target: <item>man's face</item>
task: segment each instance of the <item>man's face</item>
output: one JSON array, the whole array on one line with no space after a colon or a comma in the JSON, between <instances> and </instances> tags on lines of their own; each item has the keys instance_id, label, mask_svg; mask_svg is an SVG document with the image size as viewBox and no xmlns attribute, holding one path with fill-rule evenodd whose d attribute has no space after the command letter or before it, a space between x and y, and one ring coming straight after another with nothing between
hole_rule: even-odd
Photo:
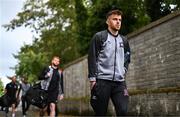
<instances>
[{"instance_id":1,"label":"man's face","mask_svg":"<svg viewBox=\"0 0 180 117\"><path fill-rule=\"evenodd\" d=\"M121 15L119 15L113 14L109 16L106 22L108 24L108 28L110 28L115 31L119 31L121 27L121 22L122 18Z\"/></svg>"},{"instance_id":2,"label":"man's face","mask_svg":"<svg viewBox=\"0 0 180 117\"><path fill-rule=\"evenodd\" d=\"M53 58L52 63L54 66L58 66L60 63L60 62L59 58Z\"/></svg>"},{"instance_id":3,"label":"man's face","mask_svg":"<svg viewBox=\"0 0 180 117\"><path fill-rule=\"evenodd\" d=\"M22 81L25 83L28 83L28 80L24 78Z\"/></svg>"},{"instance_id":4,"label":"man's face","mask_svg":"<svg viewBox=\"0 0 180 117\"><path fill-rule=\"evenodd\" d=\"M12 78L12 82L16 82L16 77L14 75Z\"/></svg>"}]
</instances>

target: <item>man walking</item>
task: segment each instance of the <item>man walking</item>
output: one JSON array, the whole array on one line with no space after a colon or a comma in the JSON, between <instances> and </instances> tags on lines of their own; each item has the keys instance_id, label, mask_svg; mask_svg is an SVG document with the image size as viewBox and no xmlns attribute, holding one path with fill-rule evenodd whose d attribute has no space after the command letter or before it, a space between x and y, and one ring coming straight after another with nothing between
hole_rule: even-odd
<instances>
[{"instance_id":1,"label":"man walking","mask_svg":"<svg viewBox=\"0 0 180 117\"><path fill-rule=\"evenodd\" d=\"M16 81L16 76L13 76L8 78L12 79L11 80L11 82L6 85L5 90L5 94L6 94L8 98L8 102L9 104L12 108L12 117L15 117L15 113L18 99L19 99L18 90L18 85ZM6 113L8 113L8 108L10 107L6 107Z\"/></svg>"},{"instance_id":2,"label":"man walking","mask_svg":"<svg viewBox=\"0 0 180 117\"><path fill-rule=\"evenodd\" d=\"M94 35L91 42L89 51L88 56L88 66L89 74L88 76L90 81L91 89L91 106L93 107L94 111L97 116L106 116L108 104L109 102L110 97L115 107L116 115L118 116L122 116L127 114L128 96L128 94L125 81L125 76L127 72L129 63L130 63L130 49L129 44L127 40L124 36L120 35L118 31L120 30L121 26L122 16L122 12L118 10L112 10L107 13L107 18L106 22L108 26L108 29L97 33Z\"/></svg>"},{"instance_id":3,"label":"man walking","mask_svg":"<svg viewBox=\"0 0 180 117\"><path fill-rule=\"evenodd\" d=\"M60 58L56 56L54 56L51 62L51 65L45 68L42 72L39 78L41 79L39 80L42 80L41 84L41 88L47 91L48 95L48 103L50 107L49 106L50 110L50 117L55 117L56 104L58 99L62 100L63 98L64 91L63 90L63 84L62 71L58 69L60 62Z\"/></svg>"},{"instance_id":4,"label":"man walking","mask_svg":"<svg viewBox=\"0 0 180 117\"><path fill-rule=\"evenodd\" d=\"M21 90L22 92L21 100L22 102L22 109L23 117L27 116L26 115L26 113L29 108L30 104L28 100L27 101L27 97L26 94L28 90L29 90L31 86L29 82L28 84L28 79L25 77L22 78L22 83L20 85L19 94Z\"/></svg>"}]
</instances>

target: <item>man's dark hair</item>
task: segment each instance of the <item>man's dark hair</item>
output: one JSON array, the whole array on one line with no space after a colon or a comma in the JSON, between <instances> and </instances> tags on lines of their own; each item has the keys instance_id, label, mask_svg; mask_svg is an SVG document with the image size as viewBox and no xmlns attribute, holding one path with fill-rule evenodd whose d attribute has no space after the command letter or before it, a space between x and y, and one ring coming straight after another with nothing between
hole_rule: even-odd
<instances>
[{"instance_id":1,"label":"man's dark hair","mask_svg":"<svg viewBox=\"0 0 180 117\"><path fill-rule=\"evenodd\" d=\"M112 10L107 13L106 18L107 18L113 14L117 15L121 15L122 17L123 13L123 12L117 9L113 10Z\"/></svg>"}]
</instances>

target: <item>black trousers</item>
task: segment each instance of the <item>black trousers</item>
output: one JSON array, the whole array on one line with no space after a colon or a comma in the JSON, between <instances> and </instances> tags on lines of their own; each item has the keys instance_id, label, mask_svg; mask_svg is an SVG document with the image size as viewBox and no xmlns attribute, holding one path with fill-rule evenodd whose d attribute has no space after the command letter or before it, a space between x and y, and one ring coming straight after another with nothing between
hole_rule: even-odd
<instances>
[{"instance_id":1,"label":"black trousers","mask_svg":"<svg viewBox=\"0 0 180 117\"><path fill-rule=\"evenodd\" d=\"M115 108L116 114L118 116L125 116L127 113L128 104L128 100L129 96L128 96L125 82L117 82L105 80L97 80L95 85L91 91L91 98L90 102L92 107L94 111L96 116L105 116L107 114L107 110L110 97L112 101Z\"/></svg>"},{"instance_id":2,"label":"black trousers","mask_svg":"<svg viewBox=\"0 0 180 117\"><path fill-rule=\"evenodd\" d=\"M26 115L26 112L29 108L30 104L26 97L27 96L23 96L21 97L22 103L22 109L23 115Z\"/></svg>"}]
</instances>

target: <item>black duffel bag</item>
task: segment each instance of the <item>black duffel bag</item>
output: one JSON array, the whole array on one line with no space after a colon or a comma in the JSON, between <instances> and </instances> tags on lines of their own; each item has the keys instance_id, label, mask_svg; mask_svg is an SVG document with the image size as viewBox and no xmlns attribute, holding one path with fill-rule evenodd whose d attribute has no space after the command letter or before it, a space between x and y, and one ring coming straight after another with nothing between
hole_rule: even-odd
<instances>
[{"instance_id":1,"label":"black duffel bag","mask_svg":"<svg viewBox=\"0 0 180 117\"><path fill-rule=\"evenodd\" d=\"M26 94L26 98L29 103L40 108L45 108L47 106L48 102L47 103L48 96L47 92L45 90L41 89L40 84L39 82L38 84L36 84L29 89Z\"/></svg>"},{"instance_id":2,"label":"black duffel bag","mask_svg":"<svg viewBox=\"0 0 180 117\"><path fill-rule=\"evenodd\" d=\"M0 99L0 106L3 107L10 107L11 105L11 101L10 97L6 94L5 94L1 96Z\"/></svg>"}]
</instances>

